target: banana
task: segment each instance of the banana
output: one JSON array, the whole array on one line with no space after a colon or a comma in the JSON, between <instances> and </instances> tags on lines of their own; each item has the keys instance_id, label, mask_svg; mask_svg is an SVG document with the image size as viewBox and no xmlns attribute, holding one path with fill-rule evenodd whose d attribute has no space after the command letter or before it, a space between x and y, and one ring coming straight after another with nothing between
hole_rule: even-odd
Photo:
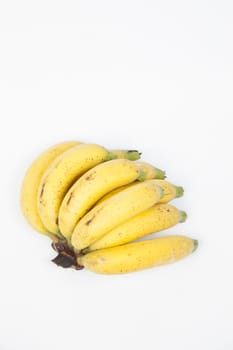
<instances>
[{"instance_id":1,"label":"banana","mask_svg":"<svg viewBox=\"0 0 233 350\"><path fill-rule=\"evenodd\" d=\"M187 216L185 212L179 210L175 207L171 205L167 204L156 204L156 205L137 215L110 231L101 238L88 247L86 251L91 251L110 247L122 245L140 238L152 233L158 232L173 226L180 222L184 222Z\"/></svg>"},{"instance_id":2,"label":"banana","mask_svg":"<svg viewBox=\"0 0 233 350\"><path fill-rule=\"evenodd\" d=\"M141 171L145 173L145 177L144 180L155 179L163 179L167 176L165 176L165 172L160 169L155 167L150 164L143 161L137 161L135 162Z\"/></svg>"},{"instance_id":3,"label":"banana","mask_svg":"<svg viewBox=\"0 0 233 350\"><path fill-rule=\"evenodd\" d=\"M170 236L152 239L110 248L103 249L88 253L77 258L77 263L94 272L104 274L119 274L142 270L143 269L175 262L185 257L196 250L198 245L198 241L184 236Z\"/></svg>"},{"instance_id":4,"label":"banana","mask_svg":"<svg viewBox=\"0 0 233 350\"><path fill-rule=\"evenodd\" d=\"M139 179L141 174L135 162L124 159L115 159L95 166L78 179L66 194L59 210L59 229L63 236L70 238L73 230L79 220L102 196L116 188L134 181L134 180Z\"/></svg>"},{"instance_id":5,"label":"banana","mask_svg":"<svg viewBox=\"0 0 233 350\"><path fill-rule=\"evenodd\" d=\"M110 151L114 154L115 158L120 159L126 159L134 161L134 160L138 160L140 157L141 153L136 150L115 150L115 149Z\"/></svg>"},{"instance_id":6,"label":"banana","mask_svg":"<svg viewBox=\"0 0 233 350\"><path fill-rule=\"evenodd\" d=\"M58 218L59 209L62 201L66 193L73 184L80 176L93 167L102 162L116 158L118 156L103 147L95 144L82 144L72 148L72 149L65 152L53 162L42 177L39 188L37 201L37 205L40 217L47 230L55 234L59 235ZM130 157L132 156L131 152L126 152L124 157Z\"/></svg>"},{"instance_id":7,"label":"banana","mask_svg":"<svg viewBox=\"0 0 233 350\"><path fill-rule=\"evenodd\" d=\"M153 179L155 180L149 180L162 188L164 192L164 196L160 199L159 203L166 203L174 199L174 198L178 198L183 196L184 191L183 187L179 186L176 186L167 181L158 179Z\"/></svg>"},{"instance_id":8,"label":"banana","mask_svg":"<svg viewBox=\"0 0 233 350\"><path fill-rule=\"evenodd\" d=\"M136 180L144 180L147 176L147 171L153 177L157 175L159 177L164 176L164 172L154 167L150 166L143 167L139 164L125 159L116 159L97 165L79 178L69 190L63 199L59 212L59 227L61 234L69 240L76 225L83 215L102 197L107 193L119 187L130 183ZM122 152L118 151L118 156L123 156Z\"/></svg>"},{"instance_id":9,"label":"banana","mask_svg":"<svg viewBox=\"0 0 233 350\"><path fill-rule=\"evenodd\" d=\"M41 233L49 234L47 229L42 222L38 213L37 206L37 194L40 182L43 175L46 170L49 166L58 156L72 147L73 147L81 143L79 142L71 141L67 141L53 146L48 149L38 156L33 162L28 169L25 175L22 183L20 197L20 201L21 209L28 223L36 230Z\"/></svg>"},{"instance_id":10,"label":"banana","mask_svg":"<svg viewBox=\"0 0 233 350\"><path fill-rule=\"evenodd\" d=\"M149 168L148 167L148 171L146 174L145 178L146 180L150 180L154 183L158 185L162 188L164 192L163 196L160 200L159 203L166 203L170 201L175 198L177 198L183 196L184 191L183 187L179 186L176 186L167 181L160 179L154 179L154 176L151 180L152 173L153 175L153 169L151 172ZM133 183L117 188L114 190L108 193L99 200L97 204L103 203L106 200L110 198L114 195L118 193L127 188L133 187L133 186L137 185L137 181L133 182ZM139 167L141 171L145 171L145 168L140 168L140 164ZM157 173L159 169L155 168L157 170L155 174Z\"/></svg>"},{"instance_id":11,"label":"banana","mask_svg":"<svg viewBox=\"0 0 233 350\"><path fill-rule=\"evenodd\" d=\"M122 191L114 195L102 203L94 207L79 221L74 230L71 239L71 243L75 250L78 251L87 247L100 238L113 228L121 224L132 217L149 208L159 201L163 194L162 188L151 182L145 181Z\"/></svg>"}]
</instances>

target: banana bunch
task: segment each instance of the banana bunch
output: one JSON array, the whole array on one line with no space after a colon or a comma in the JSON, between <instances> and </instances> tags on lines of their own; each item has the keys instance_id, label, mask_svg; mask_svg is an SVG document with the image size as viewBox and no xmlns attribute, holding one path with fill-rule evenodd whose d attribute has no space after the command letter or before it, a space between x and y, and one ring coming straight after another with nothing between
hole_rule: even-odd
<instances>
[{"instance_id":1,"label":"banana bunch","mask_svg":"<svg viewBox=\"0 0 233 350\"><path fill-rule=\"evenodd\" d=\"M22 211L29 224L37 231L49 237L52 241L52 247L59 255L52 261L60 266L78 269L86 268L97 273L112 274L131 272L176 261L188 255L197 248L197 241L184 236L169 236L132 242L150 234L158 232L185 221L186 213L169 204L170 201L183 195L183 188L175 185L165 180L165 172L160 169L140 160L140 152L133 150L109 150L102 146L95 144L89 144L76 141L68 141L52 146L37 157L28 169L22 182L20 202Z\"/></svg>"}]
</instances>

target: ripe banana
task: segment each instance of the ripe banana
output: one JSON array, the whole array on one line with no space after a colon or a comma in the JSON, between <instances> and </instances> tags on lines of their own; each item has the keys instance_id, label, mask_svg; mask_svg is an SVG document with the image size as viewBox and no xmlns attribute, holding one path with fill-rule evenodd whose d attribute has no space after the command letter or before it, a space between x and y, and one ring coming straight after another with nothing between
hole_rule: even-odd
<instances>
[{"instance_id":1,"label":"ripe banana","mask_svg":"<svg viewBox=\"0 0 233 350\"><path fill-rule=\"evenodd\" d=\"M141 154L136 150L111 150L111 153L113 153L115 157L115 158L120 159L126 159L134 161L139 159Z\"/></svg>"},{"instance_id":2,"label":"ripe banana","mask_svg":"<svg viewBox=\"0 0 233 350\"><path fill-rule=\"evenodd\" d=\"M145 173L145 177L144 180L155 179L163 179L167 176L165 176L165 172L160 169L157 168L148 163L141 161L137 161L135 162L141 171Z\"/></svg>"},{"instance_id":3,"label":"ripe banana","mask_svg":"<svg viewBox=\"0 0 233 350\"><path fill-rule=\"evenodd\" d=\"M21 188L20 199L21 208L25 218L32 227L39 232L46 234L49 234L47 229L42 222L38 213L37 206L37 194L39 185L42 177L44 173L49 166L58 156L72 147L73 147L81 143L79 142L67 141L53 146L48 149L38 156L30 166L27 171L24 177Z\"/></svg>"},{"instance_id":4,"label":"ripe banana","mask_svg":"<svg viewBox=\"0 0 233 350\"><path fill-rule=\"evenodd\" d=\"M122 245L140 238L152 233L158 232L173 226L180 222L184 222L187 216L185 212L179 210L175 207L171 205L167 204L156 204L156 205L137 215L110 231L101 238L88 247L86 251L90 251Z\"/></svg>"},{"instance_id":5,"label":"ripe banana","mask_svg":"<svg viewBox=\"0 0 233 350\"><path fill-rule=\"evenodd\" d=\"M109 231L134 216L149 208L159 201L163 194L162 188L150 181L145 181L122 191L114 195L102 203L94 207L79 221L74 230L71 239L71 243L75 250L78 251L89 246L104 235Z\"/></svg>"},{"instance_id":6,"label":"ripe banana","mask_svg":"<svg viewBox=\"0 0 233 350\"><path fill-rule=\"evenodd\" d=\"M140 270L154 266L157 266L170 263L175 262L185 257L194 251L195 251L198 245L198 241L184 236L180 236L170 236L152 239L110 248L103 249L88 253L77 258L77 263L96 273L107 274L118 274L131 272Z\"/></svg>"},{"instance_id":7,"label":"ripe banana","mask_svg":"<svg viewBox=\"0 0 233 350\"><path fill-rule=\"evenodd\" d=\"M156 184L160 186L163 190L164 191L164 195L159 202L160 203L166 203L174 199L174 198L178 198L183 196L184 191L183 187L179 186L176 186L167 181L163 180L156 179L152 180L149 180Z\"/></svg>"},{"instance_id":8,"label":"ripe banana","mask_svg":"<svg viewBox=\"0 0 233 350\"><path fill-rule=\"evenodd\" d=\"M172 184L171 183L161 179L156 179L152 178L148 175L149 173L152 177L153 172L151 172L148 168L148 172L145 177L146 180L150 180L154 183L160 186L163 190L164 191L163 196L160 200L159 203L166 203L170 201L175 198L181 197L183 195L184 191L182 187L180 186L176 186ZM127 188L133 187L133 186L137 185L137 181L130 184L117 188L114 190L108 193L99 200L97 204L103 203L106 200L110 198L117 193L118 193Z\"/></svg>"},{"instance_id":9,"label":"ripe banana","mask_svg":"<svg viewBox=\"0 0 233 350\"><path fill-rule=\"evenodd\" d=\"M40 217L47 230L55 234L59 235L58 218L59 209L62 201L66 193L77 179L88 170L102 162L116 158L116 155L103 147L95 144L81 144L65 152L52 163L43 176L40 183L38 194L37 205ZM130 152L126 152L124 157L131 157Z\"/></svg>"},{"instance_id":10,"label":"ripe banana","mask_svg":"<svg viewBox=\"0 0 233 350\"><path fill-rule=\"evenodd\" d=\"M62 235L68 239L70 238L75 227L78 222L97 201L107 193L119 187L130 183L136 180L144 180L147 176L147 171L152 176L164 176L164 172L154 167L147 165L146 167L134 162L124 159L116 159L97 165L79 178L69 190L63 200L59 212L59 228ZM119 155L123 156L122 152L118 151Z\"/></svg>"}]
</instances>

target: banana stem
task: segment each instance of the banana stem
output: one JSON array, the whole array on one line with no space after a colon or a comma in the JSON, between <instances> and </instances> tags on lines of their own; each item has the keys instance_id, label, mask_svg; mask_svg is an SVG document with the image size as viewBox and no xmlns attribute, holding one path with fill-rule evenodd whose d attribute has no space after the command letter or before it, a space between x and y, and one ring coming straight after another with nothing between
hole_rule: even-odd
<instances>
[{"instance_id":1,"label":"banana stem","mask_svg":"<svg viewBox=\"0 0 233 350\"><path fill-rule=\"evenodd\" d=\"M80 270L84 268L83 266L79 265L77 261L77 257L83 255L82 253L76 253L71 246L68 245L66 240L61 240L61 239L54 242L52 244L52 248L59 254L51 261L54 263L58 266L60 266L64 268L73 268L76 270Z\"/></svg>"},{"instance_id":2,"label":"banana stem","mask_svg":"<svg viewBox=\"0 0 233 350\"><path fill-rule=\"evenodd\" d=\"M53 243L56 243L60 241L61 239L62 238L58 235L50 233L46 233L47 236L51 239Z\"/></svg>"}]
</instances>

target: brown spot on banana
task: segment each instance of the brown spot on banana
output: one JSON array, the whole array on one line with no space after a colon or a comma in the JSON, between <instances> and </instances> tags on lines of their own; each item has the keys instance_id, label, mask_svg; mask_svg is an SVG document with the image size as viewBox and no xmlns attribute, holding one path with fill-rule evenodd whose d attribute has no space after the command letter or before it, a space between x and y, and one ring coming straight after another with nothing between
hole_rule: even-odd
<instances>
[{"instance_id":1,"label":"brown spot on banana","mask_svg":"<svg viewBox=\"0 0 233 350\"><path fill-rule=\"evenodd\" d=\"M90 225L91 221L92 222L94 218L93 216L92 218L87 221L86 221L85 225L88 225L86 226Z\"/></svg>"},{"instance_id":2,"label":"brown spot on banana","mask_svg":"<svg viewBox=\"0 0 233 350\"><path fill-rule=\"evenodd\" d=\"M45 182L42 184L40 195L39 198L40 198L40 202L42 202L42 197L44 192Z\"/></svg>"},{"instance_id":3,"label":"brown spot on banana","mask_svg":"<svg viewBox=\"0 0 233 350\"><path fill-rule=\"evenodd\" d=\"M70 205L69 204L74 194L73 190L70 194L68 199L67 200L66 205Z\"/></svg>"},{"instance_id":4,"label":"brown spot on banana","mask_svg":"<svg viewBox=\"0 0 233 350\"><path fill-rule=\"evenodd\" d=\"M94 179L96 172L93 172L91 173L85 177L85 180L89 181L93 179Z\"/></svg>"}]
</instances>

